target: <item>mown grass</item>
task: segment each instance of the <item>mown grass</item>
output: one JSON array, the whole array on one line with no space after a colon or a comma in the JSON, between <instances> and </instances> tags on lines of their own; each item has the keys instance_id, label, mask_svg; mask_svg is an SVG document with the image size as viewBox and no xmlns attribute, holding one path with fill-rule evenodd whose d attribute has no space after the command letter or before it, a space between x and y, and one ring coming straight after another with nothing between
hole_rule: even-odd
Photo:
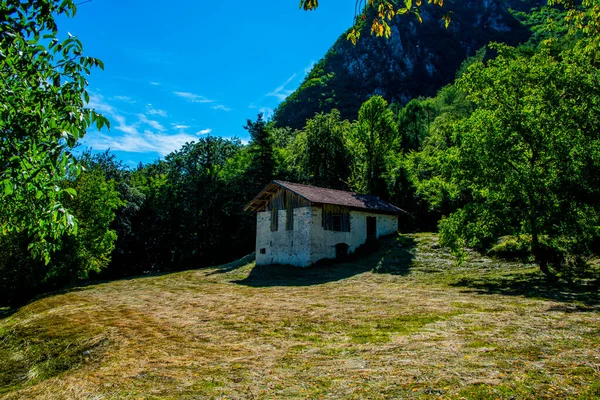
<instances>
[{"instance_id":1,"label":"mown grass","mask_svg":"<svg viewBox=\"0 0 600 400\"><path fill-rule=\"evenodd\" d=\"M312 398L345 398L506 399L545 398L595 399L600 397L600 316L598 288L548 286L533 266L490 259L476 254L458 268L452 257L438 246L436 235L420 234L384 241L377 252L345 264L315 267L307 270L234 264L216 268L99 284L37 300L18 310L4 310L0 320L0 394L6 398L146 399L213 398L223 399Z\"/></svg>"}]
</instances>

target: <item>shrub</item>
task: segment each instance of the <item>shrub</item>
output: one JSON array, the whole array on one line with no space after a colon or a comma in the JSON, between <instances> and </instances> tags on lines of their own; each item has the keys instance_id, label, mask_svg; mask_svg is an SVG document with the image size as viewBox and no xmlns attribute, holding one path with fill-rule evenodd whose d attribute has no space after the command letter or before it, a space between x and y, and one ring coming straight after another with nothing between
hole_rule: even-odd
<instances>
[{"instance_id":1,"label":"shrub","mask_svg":"<svg viewBox=\"0 0 600 400\"><path fill-rule=\"evenodd\" d=\"M531 252L531 236L505 236L500 238L496 244L487 252L488 256L494 257L506 260L518 260L526 262L531 260L532 257Z\"/></svg>"}]
</instances>

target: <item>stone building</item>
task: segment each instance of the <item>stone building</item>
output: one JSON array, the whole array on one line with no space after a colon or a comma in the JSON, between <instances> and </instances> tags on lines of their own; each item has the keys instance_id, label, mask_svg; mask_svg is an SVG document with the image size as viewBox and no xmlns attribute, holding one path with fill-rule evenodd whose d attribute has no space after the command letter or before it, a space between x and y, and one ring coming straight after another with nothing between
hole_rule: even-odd
<instances>
[{"instance_id":1,"label":"stone building","mask_svg":"<svg viewBox=\"0 0 600 400\"><path fill-rule=\"evenodd\" d=\"M396 233L398 229L398 216L405 211L376 197L348 192L274 180L245 208L257 212L256 265L275 264L287 264L302 267L308 266L320 260L340 258L353 252L368 241Z\"/></svg>"}]
</instances>

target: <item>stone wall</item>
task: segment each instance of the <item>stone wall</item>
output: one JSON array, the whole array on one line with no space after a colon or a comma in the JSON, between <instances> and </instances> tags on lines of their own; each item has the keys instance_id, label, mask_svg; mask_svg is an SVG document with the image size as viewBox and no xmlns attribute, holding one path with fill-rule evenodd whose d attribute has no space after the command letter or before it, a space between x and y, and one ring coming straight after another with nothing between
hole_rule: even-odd
<instances>
[{"instance_id":1,"label":"stone wall","mask_svg":"<svg viewBox=\"0 0 600 400\"><path fill-rule=\"evenodd\" d=\"M397 232L398 228L398 217L395 215L383 215L357 211L350 211L350 232L339 232L324 230L321 223L322 213L321 207L312 207L312 229L310 262L313 263L323 259L331 259L336 258L336 245L343 243L348 245L350 253L354 252L358 247L366 242L367 238L367 216L377 217L377 238L393 234Z\"/></svg>"},{"instance_id":2,"label":"stone wall","mask_svg":"<svg viewBox=\"0 0 600 400\"><path fill-rule=\"evenodd\" d=\"M256 265L287 264L302 267L308 266L322 259L331 259L336 257L336 244L347 244L349 252L354 252L358 247L366 242L367 236L367 216L373 216L377 218L377 237L395 234L398 229L398 217L394 215L386 215L355 211L350 211L350 232L325 231L322 226L322 207L304 207L294 209L294 230L286 230L286 210L278 210L279 230L271 233L270 226L270 211L257 213Z\"/></svg>"},{"instance_id":3,"label":"stone wall","mask_svg":"<svg viewBox=\"0 0 600 400\"><path fill-rule=\"evenodd\" d=\"M270 222L271 216L269 211L257 213L256 265L281 264L287 264L297 266L305 266L310 265L310 235L312 223L311 212L311 207L294 208L294 230L286 230L286 210L278 210L279 229L273 233L270 228Z\"/></svg>"}]
</instances>

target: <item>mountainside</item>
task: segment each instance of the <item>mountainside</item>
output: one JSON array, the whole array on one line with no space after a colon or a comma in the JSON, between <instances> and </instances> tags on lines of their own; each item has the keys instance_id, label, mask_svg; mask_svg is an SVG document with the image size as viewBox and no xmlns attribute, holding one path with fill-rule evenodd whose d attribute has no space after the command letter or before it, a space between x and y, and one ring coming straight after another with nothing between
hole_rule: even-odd
<instances>
[{"instance_id":1,"label":"mountainside","mask_svg":"<svg viewBox=\"0 0 600 400\"><path fill-rule=\"evenodd\" d=\"M432 96L443 86L451 82L462 62L491 41L503 42L513 45L525 41L529 36L529 30L512 16L508 9L527 10L536 5L536 1L468 0L447 1L443 8L423 4L421 12L423 23L419 23L414 16L399 16L391 22L392 36L388 39L375 37L370 34L370 23L372 16L366 15L365 22L361 30L361 37L356 46L346 39L347 33L342 34L322 60L317 63L298 89L278 106L273 119L278 126L288 126L302 129L307 118L313 117L316 112L329 111L333 108L339 109L343 119L354 119L362 103L372 95L380 94L390 102L406 103L413 98L421 96ZM441 16L451 11L452 20L449 27L445 30Z\"/></svg>"}]
</instances>

